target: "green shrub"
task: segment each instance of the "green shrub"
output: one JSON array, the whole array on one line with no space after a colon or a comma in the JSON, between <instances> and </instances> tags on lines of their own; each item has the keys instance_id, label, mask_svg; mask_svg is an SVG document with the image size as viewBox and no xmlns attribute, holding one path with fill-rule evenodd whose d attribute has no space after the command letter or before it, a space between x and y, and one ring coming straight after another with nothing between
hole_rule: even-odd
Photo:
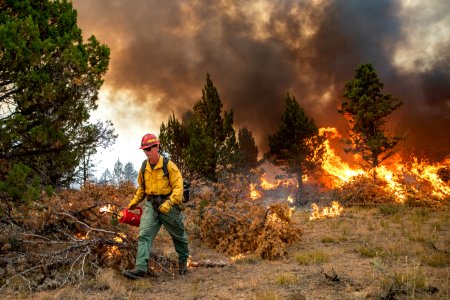
<instances>
[{"instance_id":1,"label":"green shrub","mask_svg":"<svg viewBox=\"0 0 450 300\"><path fill-rule=\"evenodd\" d=\"M18 163L13 165L11 169L5 177L5 180L0 181L0 192L4 193L9 198L14 202L25 203L29 203L35 201L39 199L41 195L40 179L36 176L33 176L31 168L22 163ZM46 189L50 191L49 187Z\"/></svg>"}]
</instances>

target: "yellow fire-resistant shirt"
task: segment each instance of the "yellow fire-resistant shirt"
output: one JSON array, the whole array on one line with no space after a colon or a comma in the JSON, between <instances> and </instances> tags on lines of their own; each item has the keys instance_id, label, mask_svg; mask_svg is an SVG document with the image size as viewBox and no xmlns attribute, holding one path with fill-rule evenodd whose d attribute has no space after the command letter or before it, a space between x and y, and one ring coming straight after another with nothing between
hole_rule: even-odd
<instances>
[{"instance_id":1,"label":"yellow fire-resistant shirt","mask_svg":"<svg viewBox=\"0 0 450 300\"><path fill-rule=\"evenodd\" d=\"M144 199L146 195L166 195L172 192L169 198L174 205L182 203L183 189L183 182L181 174L178 168L170 159L167 166L170 182L166 176L164 176L163 168L163 158L161 155L158 162L152 171L149 161L147 160L144 176L145 184L145 191L144 191L141 173L139 169L138 180L139 187L129 205L134 205L139 203Z\"/></svg>"}]
</instances>

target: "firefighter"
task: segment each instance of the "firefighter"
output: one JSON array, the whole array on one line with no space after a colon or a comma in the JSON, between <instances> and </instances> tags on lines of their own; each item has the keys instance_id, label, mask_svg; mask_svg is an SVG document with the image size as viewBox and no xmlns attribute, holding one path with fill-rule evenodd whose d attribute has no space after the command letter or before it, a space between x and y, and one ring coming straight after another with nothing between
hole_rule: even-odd
<instances>
[{"instance_id":1,"label":"firefighter","mask_svg":"<svg viewBox=\"0 0 450 300\"><path fill-rule=\"evenodd\" d=\"M143 136L140 149L143 150L147 158L147 162L143 175L141 170L139 171L138 180L139 185L133 198L128 205L128 209L134 209L140 202L144 201L143 205L143 211L140 222L137 252L135 268L130 270L125 270L121 273L129 278L136 279L144 278L147 274L148 266L148 261L153 242L162 224L171 236L178 256L179 274L183 275L187 274L187 260L189 256L188 239L184 226L182 218L182 214L177 204L182 203L183 183L181 173L176 165L170 160L167 165L168 176L164 176L163 167L163 158L159 153L160 140L153 134L148 133Z\"/></svg>"}]
</instances>

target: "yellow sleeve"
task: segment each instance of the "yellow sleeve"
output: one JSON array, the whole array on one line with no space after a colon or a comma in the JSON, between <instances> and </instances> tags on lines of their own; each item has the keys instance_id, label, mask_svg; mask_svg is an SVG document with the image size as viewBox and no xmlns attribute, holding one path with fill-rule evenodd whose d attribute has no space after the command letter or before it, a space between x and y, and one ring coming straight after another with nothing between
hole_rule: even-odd
<instances>
[{"instance_id":1,"label":"yellow sleeve","mask_svg":"<svg viewBox=\"0 0 450 300\"><path fill-rule=\"evenodd\" d=\"M183 180L181 174L181 173L176 165L171 161L169 161L168 166L168 168L170 183L172 187L172 192L169 198L174 205L176 204L180 204L182 202L183 190Z\"/></svg>"},{"instance_id":2,"label":"yellow sleeve","mask_svg":"<svg viewBox=\"0 0 450 300\"><path fill-rule=\"evenodd\" d=\"M128 207L135 205L139 203L144 199L145 195L145 191L143 185L143 176L141 176L141 170L139 170L138 177L138 187L133 198L128 205ZM145 170L144 171L145 173Z\"/></svg>"}]
</instances>

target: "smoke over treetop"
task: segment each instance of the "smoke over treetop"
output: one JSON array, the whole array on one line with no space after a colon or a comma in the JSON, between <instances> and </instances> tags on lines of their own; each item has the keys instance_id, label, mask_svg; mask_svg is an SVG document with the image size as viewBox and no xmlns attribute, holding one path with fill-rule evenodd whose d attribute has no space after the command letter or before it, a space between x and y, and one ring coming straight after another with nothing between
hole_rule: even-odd
<instances>
[{"instance_id":1,"label":"smoke over treetop","mask_svg":"<svg viewBox=\"0 0 450 300\"><path fill-rule=\"evenodd\" d=\"M168 115L173 109L178 117L199 99L205 82L205 74L209 73L220 94L226 110L234 109L236 126L247 126L252 132L259 147L267 151L267 135L273 133L279 122L286 92L292 93L319 126L336 126L343 132L342 117L337 113L345 83L353 77L356 66L371 61L385 87L384 92L393 94L404 102L404 106L393 114L394 131L408 132L408 144L425 152L427 147L444 150L438 155L449 154L450 144L447 130L450 126L450 34L450 9L444 0L427 1L426 5L417 1L329 1L321 0L299 1L274 0L244 1L147 1L101 0L83 1L75 0L74 7L78 10L79 24L86 36L95 34L99 40L111 46L111 62L104 86L111 91L130 90L134 96L134 103L156 110L162 115Z\"/></svg>"}]
</instances>

